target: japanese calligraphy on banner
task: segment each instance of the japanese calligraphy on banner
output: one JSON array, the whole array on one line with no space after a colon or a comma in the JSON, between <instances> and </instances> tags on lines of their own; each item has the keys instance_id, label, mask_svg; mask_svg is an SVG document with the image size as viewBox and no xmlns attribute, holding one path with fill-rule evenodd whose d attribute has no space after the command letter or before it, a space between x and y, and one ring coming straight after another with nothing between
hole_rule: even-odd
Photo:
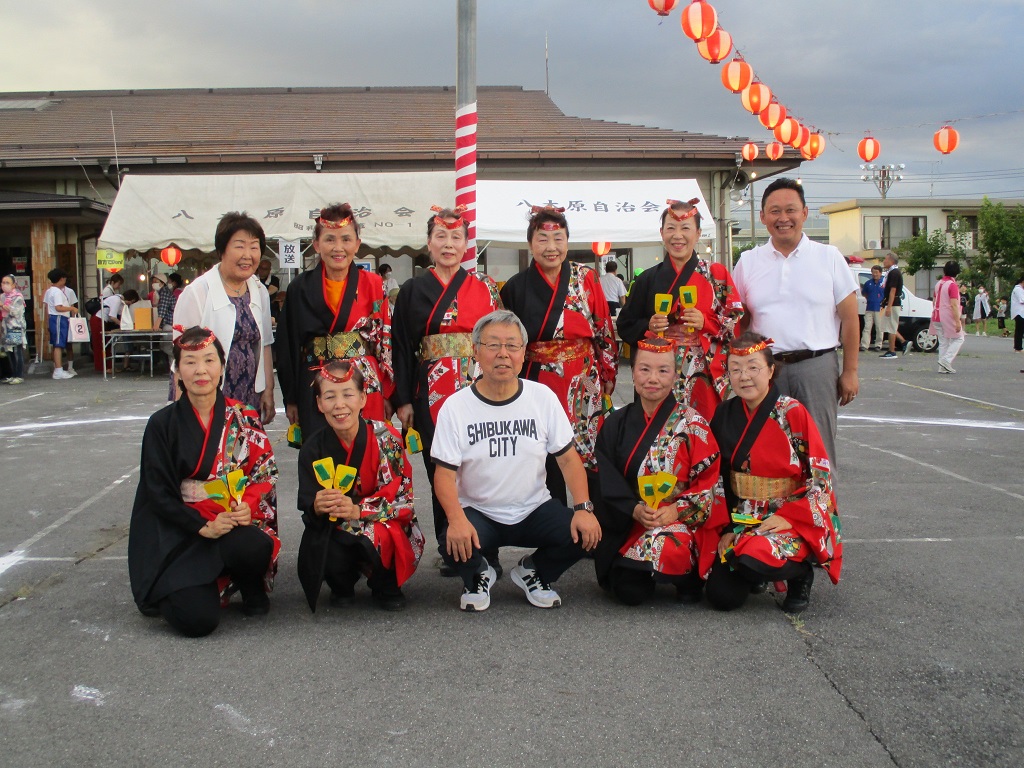
<instances>
[{"instance_id":1,"label":"japanese calligraphy on banner","mask_svg":"<svg viewBox=\"0 0 1024 768\"><path fill-rule=\"evenodd\" d=\"M477 182L477 240L519 243L524 242L531 207L535 205L564 207L569 226L571 243L589 243L596 241L610 241L616 244L660 242L660 214L667 206L666 199L687 200L698 198L698 209L702 218L702 238L715 238L715 226L701 190L695 179L659 179L653 180L590 181L501 181L481 180Z\"/></svg>"},{"instance_id":2,"label":"japanese calligraphy on banner","mask_svg":"<svg viewBox=\"0 0 1024 768\"><path fill-rule=\"evenodd\" d=\"M162 248L172 243L182 249L213 250L217 223L227 211L244 211L261 223L268 239L296 240L311 237L321 208L334 203L350 202L361 229L360 236L368 247L426 247L426 223L433 205L449 205L454 198L454 171L429 172L277 174L160 176L126 176L99 239L99 246L116 250Z\"/></svg>"},{"instance_id":3,"label":"japanese calligraphy on banner","mask_svg":"<svg viewBox=\"0 0 1024 768\"><path fill-rule=\"evenodd\" d=\"M285 240L283 239L279 241L279 259L281 268L292 269L301 269L300 257L301 249L299 240Z\"/></svg>"},{"instance_id":4,"label":"japanese calligraphy on banner","mask_svg":"<svg viewBox=\"0 0 1024 768\"><path fill-rule=\"evenodd\" d=\"M101 248L96 251L96 268L102 270L119 270L124 268L124 253Z\"/></svg>"}]
</instances>

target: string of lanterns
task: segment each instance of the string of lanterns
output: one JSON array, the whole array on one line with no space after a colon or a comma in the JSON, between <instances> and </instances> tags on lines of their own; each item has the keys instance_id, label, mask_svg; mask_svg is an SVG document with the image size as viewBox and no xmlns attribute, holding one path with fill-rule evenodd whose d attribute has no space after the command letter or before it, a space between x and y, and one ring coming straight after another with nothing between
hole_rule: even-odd
<instances>
[{"instance_id":1,"label":"string of lanterns","mask_svg":"<svg viewBox=\"0 0 1024 768\"><path fill-rule=\"evenodd\" d=\"M773 95L769 87L757 79L752 69L737 50L734 58L721 69L722 84L731 92L740 94L742 107L757 117L763 126L772 132L776 141L766 144L765 153L772 161L781 158L785 144L799 150L805 160L814 160L824 152L826 142L822 133L805 125L791 114ZM692 0L682 8L680 22L683 33L695 42L699 55L712 64L722 63L733 50L733 37L718 25L717 10L706 0ZM934 134L933 143L938 152L948 155L958 147L959 133L948 124ZM880 143L869 135L858 146L858 153L865 162L872 162L880 152ZM680 4L681 0L648 0L649 6L660 16L666 17ZM759 148L751 141L744 146L741 156L750 163L758 156Z\"/></svg>"}]
</instances>

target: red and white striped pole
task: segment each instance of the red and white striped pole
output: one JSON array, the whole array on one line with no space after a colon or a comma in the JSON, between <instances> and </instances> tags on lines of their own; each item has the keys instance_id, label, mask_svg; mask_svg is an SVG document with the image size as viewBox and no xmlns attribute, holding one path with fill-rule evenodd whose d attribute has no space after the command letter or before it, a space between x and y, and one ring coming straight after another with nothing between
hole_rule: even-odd
<instances>
[{"instance_id":1,"label":"red and white striped pole","mask_svg":"<svg viewBox=\"0 0 1024 768\"><path fill-rule=\"evenodd\" d=\"M476 69L476 0L458 0L457 28L456 129L455 137L456 205L465 205L467 210L464 215L469 224L469 243L462 262L464 268L471 270L476 269L476 222L477 132Z\"/></svg>"}]
</instances>

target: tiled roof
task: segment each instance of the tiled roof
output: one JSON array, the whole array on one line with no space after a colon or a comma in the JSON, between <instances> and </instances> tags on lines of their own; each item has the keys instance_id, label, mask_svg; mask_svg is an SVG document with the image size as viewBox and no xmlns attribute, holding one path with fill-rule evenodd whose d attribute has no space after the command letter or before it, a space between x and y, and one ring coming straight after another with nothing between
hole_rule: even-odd
<instances>
[{"instance_id":1,"label":"tiled roof","mask_svg":"<svg viewBox=\"0 0 1024 768\"><path fill-rule=\"evenodd\" d=\"M325 154L325 165L339 161L451 161L453 150L455 91L453 87L293 88L154 90L21 93L0 93L0 101L47 100L52 103L36 109L0 110L0 167L72 164L114 158L113 126L122 165L212 162L249 163L309 161L313 154ZM545 93L516 87L479 87L478 92L479 115L478 158L482 162L521 159L564 160L669 159L700 164L730 162L746 140L566 116ZM798 154L789 149L782 163L792 166L799 162Z\"/></svg>"}]
</instances>

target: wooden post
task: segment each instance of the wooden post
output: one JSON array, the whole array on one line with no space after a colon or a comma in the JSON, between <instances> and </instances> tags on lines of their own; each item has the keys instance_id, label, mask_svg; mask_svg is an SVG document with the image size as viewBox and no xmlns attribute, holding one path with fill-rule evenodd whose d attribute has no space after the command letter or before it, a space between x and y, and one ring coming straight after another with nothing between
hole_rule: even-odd
<instances>
[{"instance_id":1,"label":"wooden post","mask_svg":"<svg viewBox=\"0 0 1024 768\"><path fill-rule=\"evenodd\" d=\"M33 299L37 359L41 361L48 358L49 346L46 339L47 329L47 312L43 298L50 284L46 274L56 266L55 226L51 218L31 221L32 273L32 301Z\"/></svg>"}]
</instances>

